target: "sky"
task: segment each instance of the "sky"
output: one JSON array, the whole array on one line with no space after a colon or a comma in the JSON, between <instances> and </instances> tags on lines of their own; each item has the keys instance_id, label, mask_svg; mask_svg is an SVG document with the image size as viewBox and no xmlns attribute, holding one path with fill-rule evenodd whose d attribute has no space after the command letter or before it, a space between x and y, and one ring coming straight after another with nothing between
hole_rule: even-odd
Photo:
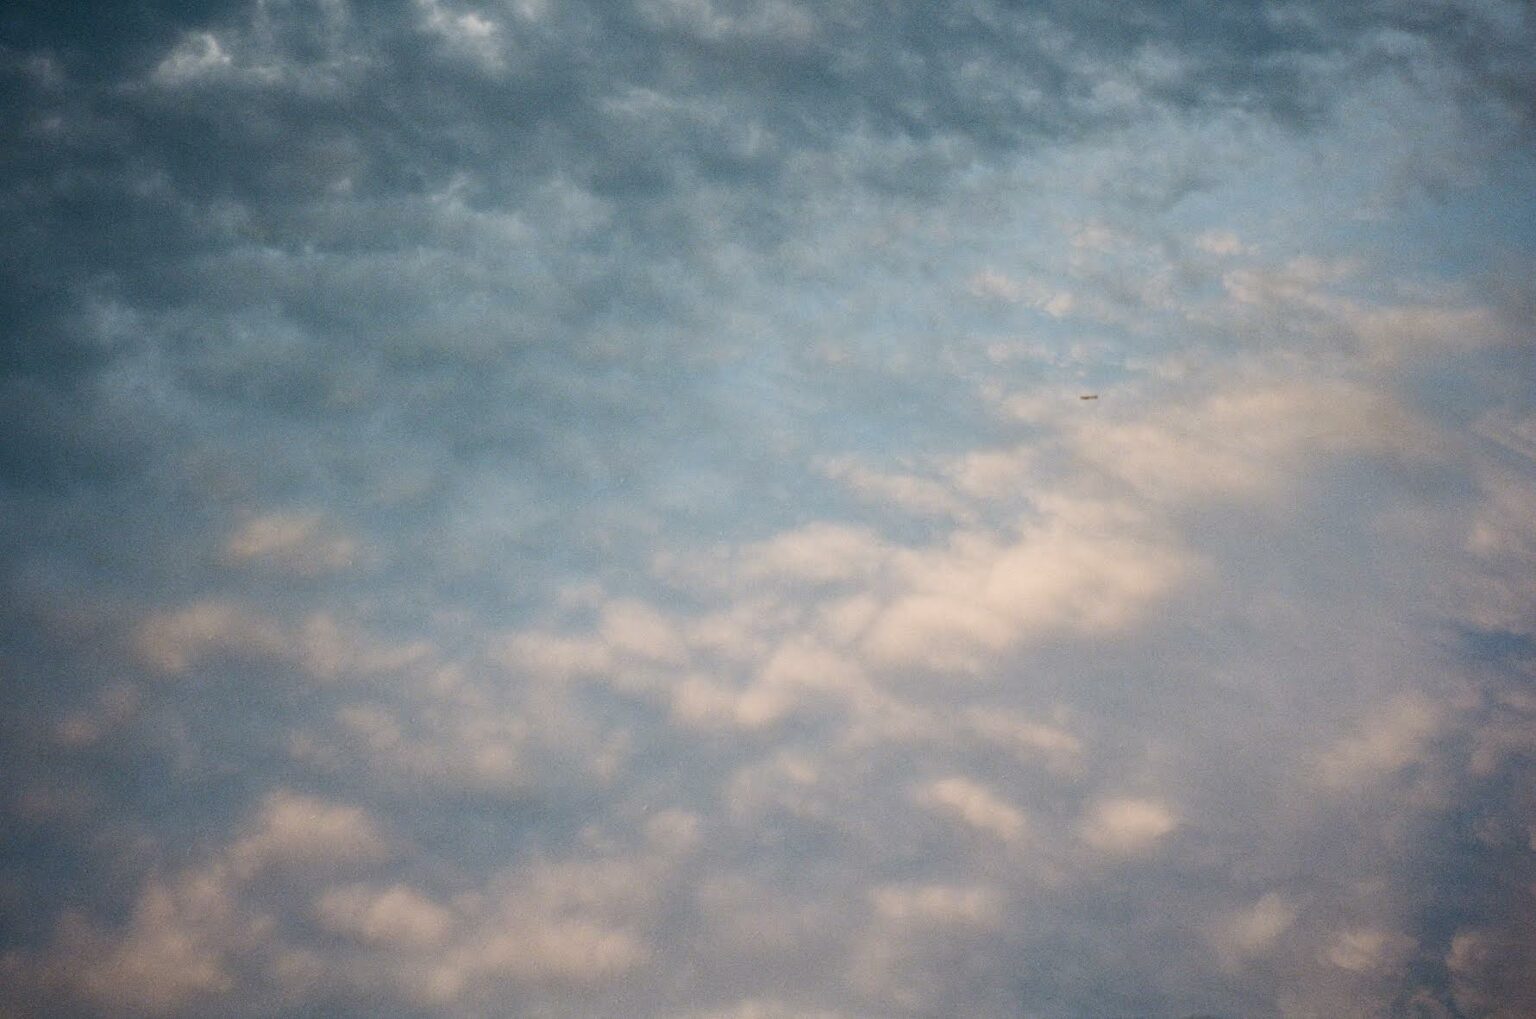
<instances>
[{"instance_id":1,"label":"sky","mask_svg":"<svg viewBox=\"0 0 1536 1019\"><path fill-rule=\"evenodd\" d=\"M1325 1019L1522 1017L1536 1011L1536 13L1519 0L1045 2L845 0L252 0L25 3L0 12L0 771L0 1016L589 1017L593 1019Z\"/></svg>"}]
</instances>

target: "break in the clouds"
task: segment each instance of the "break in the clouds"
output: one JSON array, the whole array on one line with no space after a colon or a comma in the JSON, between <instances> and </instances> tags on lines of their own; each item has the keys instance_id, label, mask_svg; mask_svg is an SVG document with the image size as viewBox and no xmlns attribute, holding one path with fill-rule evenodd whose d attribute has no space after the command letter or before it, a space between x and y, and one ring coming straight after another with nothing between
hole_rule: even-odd
<instances>
[{"instance_id":1,"label":"break in the clouds","mask_svg":"<svg viewBox=\"0 0 1536 1019\"><path fill-rule=\"evenodd\" d=\"M1515 0L1325 3L902 3L234 0L212 4L10 4L0 18L3 376L0 380L0 762L0 1013L21 1015L642 1016L658 1019L873 1019L877 1017L1505 1017L1536 1011L1536 286L1536 20Z\"/></svg>"}]
</instances>

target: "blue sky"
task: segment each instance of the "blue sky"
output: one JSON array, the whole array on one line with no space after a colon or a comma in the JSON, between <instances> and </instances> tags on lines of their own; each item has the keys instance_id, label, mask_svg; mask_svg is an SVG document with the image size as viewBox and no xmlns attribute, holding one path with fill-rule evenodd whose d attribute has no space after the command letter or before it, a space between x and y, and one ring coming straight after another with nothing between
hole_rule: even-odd
<instances>
[{"instance_id":1,"label":"blue sky","mask_svg":"<svg viewBox=\"0 0 1536 1019\"><path fill-rule=\"evenodd\" d=\"M1536 365L1533 361L1536 22L1524 4L1491 0L1420 3L823 3L265 0L211 4L15 5L0 17L0 87L13 116L0 160L4 373L0 380L0 762L0 1015L626 1016L737 1019L920 1017L1520 1017L1536 1009Z\"/></svg>"}]
</instances>

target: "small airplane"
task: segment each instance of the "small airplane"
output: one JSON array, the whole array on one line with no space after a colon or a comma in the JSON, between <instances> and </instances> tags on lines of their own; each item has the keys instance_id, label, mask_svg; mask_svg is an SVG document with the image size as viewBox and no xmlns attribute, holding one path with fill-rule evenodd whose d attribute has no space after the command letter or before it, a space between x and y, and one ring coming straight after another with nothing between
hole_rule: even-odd
<instances>
[{"instance_id":1,"label":"small airplane","mask_svg":"<svg viewBox=\"0 0 1536 1019\"><path fill-rule=\"evenodd\" d=\"M1099 400L1099 394L1087 394L1086 395L1082 395L1078 398L1083 401L1094 400Z\"/></svg>"}]
</instances>

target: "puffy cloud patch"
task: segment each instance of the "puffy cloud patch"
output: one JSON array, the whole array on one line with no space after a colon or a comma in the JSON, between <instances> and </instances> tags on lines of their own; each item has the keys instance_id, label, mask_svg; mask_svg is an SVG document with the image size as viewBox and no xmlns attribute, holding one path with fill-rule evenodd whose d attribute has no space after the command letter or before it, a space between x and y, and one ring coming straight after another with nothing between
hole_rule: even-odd
<instances>
[{"instance_id":1,"label":"puffy cloud patch","mask_svg":"<svg viewBox=\"0 0 1536 1019\"><path fill-rule=\"evenodd\" d=\"M137 650L146 663L158 671L168 674L182 674L199 658L212 651L229 651L260 656L278 656L287 652L290 645L280 628L270 619L244 611L229 602L205 601L171 612L153 615L139 629L136 636Z\"/></svg>"},{"instance_id":2,"label":"puffy cloud patch","mask_svg":"<svg viewBox=\"0 0 1536 1019\"><path fill-rule=\"evenodd\" d=\"M157 81L172 84L208 76L215 76L231 67L233 62L220 43L216 35L209 32L199 32L188 35L154 70L154 77Z\"/></svg>"},{"instance_id":3,"label":"puffy cloud patch","mask_svg":"<svg viewBox=\"0 0 1536 1019\"><path fill-rule=\"evenodd\" d=\"M1116 855L1132 855L1149 850L1177 827L1177 818L1164 803L1156 800L1125 797L1113 797L1098 801L1083 819L1080 830L1081 838L1094 848Z\"/></svg>"},{"instance_id":4,"label":"puffy cloud patch","mask_svg":"<svg viewBox=\"0 0 1536 1019\"><path fill-rule=\"evenodd\" d=\"M1318 778L1325 787L1346 791L1358 789L1361 785L1389 776L1419 759L1439 723L1435 709L1422 699L1410 698L1383 707L1364 721L1358 733L1350 735L1326 751L1318 765Z\"/></svg>"},{"instance_id":5,"label":"puffy cloud patch","mask_svg":"<svg viewBox=\"0 0 1536 1019\"><path fill-rule=\"evenodd\" d=\"M1274 948L1277 941L1295 922L1297 911L1295 906L1279 893L1271 892L1265 894L1249 906L1229 914L1220 920L1212 930L1211 939L1216 950L1229 966L1239 966L1245 961L1265 954Z\"/></svg>"},{"instance_id":6,"label":"puffy cloud patch","mask_svg":"<svg viewBox=\"0 0 1536 1019\"><path fill-rule=\"evenodd\" d=\"M917 789L914 794L918 803L942 814L949 816L978 831L1007 843L1017 843L1025 837L1028 827L1025 815L1016 807L985 787L963 776L952 776L935 780Z\"/></svg>"},{"instance_id":7,"label":"puffy cloud patch","mask_svg":"<svg viewBox=\"0 0 1536 1019\"><path fill-rule=\"evenodd\" d=\"M241 871L252 871L269 866L290 866L311 867L378 859L387 853L387 844L375 823L362 809L280 789L267 796L252 830L229 849L230 859Z\"/></svg>"},{"instance_id":8,"label":"puffy cloud patch","mask_svg":"<svg viewBox=\"0 0 1536 1019\"><path fill-rule=\"evenodd\" d=\"M411 887L398 884L382 889L361 885L340 886L326 891L315 905L316 918L326 929L373 944L405 948L429 948L442 942L450 930L453 918L450 912Z\"/></svg>"},{"instance_id":9,"label":"puffy cloud patch","mask_svg":"<svg viewBox=\"0 0 1536 1019\"><path fill-rule=\"evenodd\" d=\"M1332 381L1285 382L1252 384L1210 377L1201 380L1210 388L1191 403L1158 410L1131 420L1092 422L1081 427L1074 438L1081 456L1150 497L1175 503L1219 498L1277 498L1297 476L1306 460L1319 455L1372 454L1414 454L1433 446L1412 414L1379 391Z\"/></svg>"},{"instance_id":10,"label":"puffy cloud patch","mask_svg":"<svg viewBox=\"0 0 1536 1019\"><path fill-rule=\"evenodd\" d=\"M255 516L245 522L226 539L223 548L223 557L232 564L266 566L301 576L312 576L349 567L357 560L359 549L356 540L341 534L331 533L319 515L310 513L274 513Z\"/></svg>"},{"instance_id":11,"label":"puffy cloud patch","mask_svg":"<svg viewBox=\"0 0 1536 1019\"><path fill-rule=\"evenodd\" d=\"M1044 520L1025 524L1013 540L960 531L947 547L913 551L898 564L907 589L892 598L871 626L864 645L871 657L884 664L970 671L1020 640L1059 633L1094 635L1115 633L1131 626L1188 572L1187 557L1155 536L1138 535L1136 514L1107 505L1064 499L1045 506Z\"/></svg>"}]
</instances>

